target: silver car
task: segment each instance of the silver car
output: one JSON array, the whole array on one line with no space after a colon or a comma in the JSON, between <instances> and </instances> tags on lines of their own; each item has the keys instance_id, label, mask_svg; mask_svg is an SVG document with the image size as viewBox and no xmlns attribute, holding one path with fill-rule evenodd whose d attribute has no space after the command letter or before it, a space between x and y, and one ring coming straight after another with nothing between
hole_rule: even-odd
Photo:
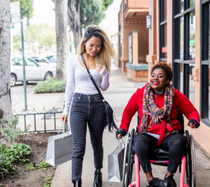
<instances>
[{"instance_id":1,"label":"silver car","mask_svg":"<svg viewBox=\"0 0 210 187\"><path fill-rule=\"evenodd\" d=\"M55 74L55 68L52 67L47 65L41 64L41 65L36 63L33 59L25 57L25 68L26 82L31 81L35 81L44 80L53 77ZM11 58L11 86L13 86L19 81L23 81L23 62L22 57L13 57L15 58Z\"/></svg>"},{"instance_id":2,"label":"silver car","mask_svg":"<svg viewBox=\"0 0 210 187\"><path fill-rule=\"evenodd\" d=\"M46 63L44 64L48 63L49 65L50 61L44 58L37 56L31 56L28 58L30 58L35 61L39 64L41 64Z\"/></svg>"}]
</instances>

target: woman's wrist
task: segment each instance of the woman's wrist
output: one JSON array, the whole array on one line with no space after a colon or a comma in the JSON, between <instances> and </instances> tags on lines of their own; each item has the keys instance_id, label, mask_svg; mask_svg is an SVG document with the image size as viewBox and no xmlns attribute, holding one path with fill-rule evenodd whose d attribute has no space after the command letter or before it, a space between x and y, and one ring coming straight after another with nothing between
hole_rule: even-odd
<instances>
[{"instance_id":1,"label":"woman's wrist","mask_svg":"<svg viewBox=\"0 0 210 187\"><path fill-rule=\"evenodd\" d=\"M103 68L99 73L100 75L105 76L109 75L109 74L108 70L104 67Z\"/></svg>"}]
</instances>

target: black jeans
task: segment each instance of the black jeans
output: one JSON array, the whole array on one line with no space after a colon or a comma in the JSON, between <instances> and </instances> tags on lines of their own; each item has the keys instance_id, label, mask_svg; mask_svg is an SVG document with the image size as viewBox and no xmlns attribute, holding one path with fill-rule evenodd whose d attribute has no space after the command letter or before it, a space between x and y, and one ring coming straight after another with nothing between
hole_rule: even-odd
<instances>
[{"instance_id":1,"label":"black jeans","mask_svg":"<svg viewBox=\"0 0 210 187\"><path fill-rule=\"evenodd\" d=\"M70 124L72 133L73 141L73 145L72 168L72 181L77 181L81 179L82 171L82 165L84 154L85 154L86 140L87 124L90 132L91 142L94 154L94 165L96 169L101 169L103 160L103 147L102 142L103 134L105 123L105 117L104 106L102 100L98 94L94 95L86 95L75 93L71 109L70 120Z\"/></svg>"},{"instance_id":2,"label":"black jeans","mask_svg":"<svg viewBox=\"0 0 210 187\"><path fill-rule=\"evenodd\" d=\"M161 148L165 150L169 151L169 156L168 171L171 173L175 173L183 155L185 151L186 146L186 142L185 138L182 134L178 133L175 133L170 135L165 138L164 139L161 145ZM148 172L152 170L150 161L150 157L153 151L158 148L157 144L158 140L155 138L145 133L141 134L139 132L134 138L134 148L144 172Z\"/></svg>"}]
</instances>

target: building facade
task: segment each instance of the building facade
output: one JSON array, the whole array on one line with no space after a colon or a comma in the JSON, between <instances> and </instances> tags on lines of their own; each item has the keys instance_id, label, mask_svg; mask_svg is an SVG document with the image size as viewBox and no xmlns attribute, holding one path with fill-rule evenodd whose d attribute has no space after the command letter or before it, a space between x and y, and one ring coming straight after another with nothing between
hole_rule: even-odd
<instances>
[{"instance_id":1,"label":"building facade","mask_svg":"<svg viewBox=\"0 0 210 187\"><path fill-rule=\"evenodd\" d=\"M190 129L186 124L185 128L190 132L205 151L210 154L210 91L209 87L210 83L210 8L210 0L149 0L149 14L151 17L151 27L145 31L146 27L146 22L142 31L148 34L147 43L145 40L145 49L148 43L148 54L143 53L148 65L148 75L147 80L149 80L151 66L158 61L164 61L172 67L174 73L174 77L172 83L174 87L178 89L189 98L199 112L201 119L201 126L197 129ZM126 39L121 41L121 38L125 38L126 34L120 35L124 32L119 29L119 42L122 46L125 45L120 52L119 61L119 67L126 73L124 62L126 61L126 54L123 50L128 49L128 45L125 41ZM120 10L118 20L119 23L124 23L126 19L125 17L119 16L121 14L125 15L124 10ZM129 5L129 0L122 2L124 7L127 2ZM120 27L125 28L122 24ZM143 55L139 60L144 58ZM143 1L139 0L139 2L147 2ZM140 23L135 23L140 25Z\"/></svg>"},{"instance_id":2,"label":"building facade","mask_svg":"<svg viewBox=\"0 0 210 187\"><path fill-rule=\"evenodd\" d=\"M148 53L149 45L148 40L149 42L149 35L148 30L146 27L146 17L149 13L149 0L143 0L145 1L137 0L122 0L122 1L118 15L118 66L121 70L123 72L133 80L137 82L142 81L146 81L148 76L147 73L147 69L148 69L146 61L146 56Z\"/></svg>"},{"instance_id":3,"label":"building facade","mask_svg":"<svg viewBox=\"0 0 210 187\"><path fill-rule=\"evenodd\" d=\"M178 89L187 96L197 109L200 112L201 122L200 128L196 129L190 129L187 125L186 127L194 137L197 142L201 145L204 150L210 154L210 143L209 145L210 137L210 94L209 90L210 78L209 72L210 58L210 39L209 41L210 33L210 0L150 0L150 13L152 17L152 27L149 32L149 36L151 43L149 51L151 52L147 55L148 69L157 61L165 61L172 67L174 74L173 82L174 87Z\"/></svg>"}]
</instances>

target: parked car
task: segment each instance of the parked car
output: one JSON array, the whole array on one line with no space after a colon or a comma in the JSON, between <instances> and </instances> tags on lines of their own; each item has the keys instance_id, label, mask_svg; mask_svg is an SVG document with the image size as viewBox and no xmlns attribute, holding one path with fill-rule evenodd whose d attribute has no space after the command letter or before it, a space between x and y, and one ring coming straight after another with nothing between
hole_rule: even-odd
<instances>
[{"instance_id":1,"label":"parked car","mask_svg":"<svg viewBox=\"0 0 210 187\"><path fill-rule=\"evenodd\" d=\"M46 58L48 61L56 63L57 59L57 56L55 55L50 55L46 56Z\"/></svg>"},{"instance_id":2,"label":"parked car","mask_svg":"<svg viewBox=\"0 0 210 187\"><path fill-rule=\"evenodd\" d=\"M32 58L27 58L26 56L25 61L25 68L26 82L31 81L38 81L48 79L54 76L55 74L55 68L54 68L51 66L39 64L35 62ZM11 58L11 86L13 86L19 81L23 81L23 62L22 57L13 57L15 58Z\"/></svg>"},{"instance_id":3,"label":"parked car","mask_svg":"<svg viewBox=\"0 0 210 187\"><path fill-rule=\"evenodd\" d=\"M51 63L50 61L43 57L35 56L30 56L29 58L35 61L39 64L51 66L56 73L56 63Z\"/></svg>"},{"instance_id":4,"label":"parked car","mask_svg":"<svg viewBox=\"0 0 210 187\"><path fill-rule=\"evenodd\" d=\"M47 64L51 62L45 58L34 56L30 56L30 58L31 58L38 63L47 63Z\"/></svg>"}]
</instances>

